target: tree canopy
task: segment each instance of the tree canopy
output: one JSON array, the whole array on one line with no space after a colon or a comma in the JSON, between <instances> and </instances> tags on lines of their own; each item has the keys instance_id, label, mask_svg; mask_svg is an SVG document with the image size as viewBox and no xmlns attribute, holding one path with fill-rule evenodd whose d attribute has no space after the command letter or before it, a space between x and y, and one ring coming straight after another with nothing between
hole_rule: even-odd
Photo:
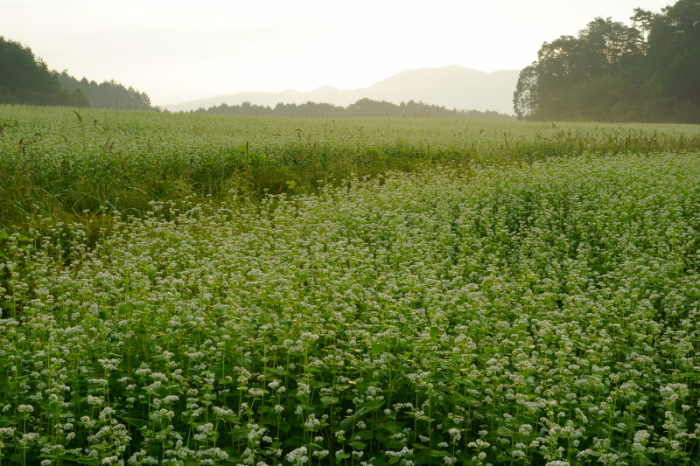
<instances>
[{"instance_id":1,"label":"tree canopy","mask_svg":"<svg viewBox=\"0 0 700 466\"><path fill-rule=\"evenodd\" d=\"M112 80L98 84L85 78L79 81L65 72L60 73L50 70L43 60L35 56L31 49L15 41L7 40L0 36L0 98L0 104L54 105L63 106L147 109L152 109L149 96L130 87L128 88Z\"/></svg>"},{"instance_id":2,"label":"tree canopy","mask_svg":"<svg viewBox=\"0 0 700 466\"><path fill-rule=\"evenodd\" d=\"M663 8L659 14L636 8L631 18L632 26L606 18L596 18L575 36L567 35L543 44L538 53L536 61L521 71L514 97L514 111L519 118L539 120L568 120L676 122L700 123L700 20L700 0L679 0L675 5Z\"/></svg>"},{"instance_id":3,"label":"tree canopy","mask_svg":"<svg viewBox=\"0 0 700 466\"><path fill-rule=\"evenodd\" d=\"M231 105L223 104L206 109L202 108L189 113L208 113L238 115L261 115L292 117L327 117L331 118L354 117L429 117L497 120L511 120L512 116L492 111L487 111L448 109L442 106L432 105L421 102L410 101L397 104L385 101L377 101L365 98L345 107L324 103L307 102L303 104L289 104L279 103L274 107L250 104L250 102L244 102L240 105Z\"/></svg>"},{"instance_id":4,"label":"tree canopy","mask_svg":"<svg viewBox=\"0 0 700 466\"><path fill-rule=\"evenodd\" d=\"M31 49L17 42L8 40L0 36L0 98L0 103L7 104L52 105L62 105L83 107L90 104L86 98L79 89L71 92L61 87L57 75L49 70L46 64L40 59L35 57Z\"/></svg>"},{"instance_id":5,"label":"tree canopy","mask_svg":"<svg viewBox=\"0 0 700 466\"><path fill-rule=\"evenodd\" d=\"M66 72L68 71L63 71L58 77L60 82L63 87L71 91L79 90L88 98L92 107L101 108L109 108L132 109L148 110L153 109L149 96L145 93L138 91L132 87L127 87L113 80L109 81L105 81L99 84L94 81L88 81L84 76L80 81Z\"/></svg>"}]
</instances>

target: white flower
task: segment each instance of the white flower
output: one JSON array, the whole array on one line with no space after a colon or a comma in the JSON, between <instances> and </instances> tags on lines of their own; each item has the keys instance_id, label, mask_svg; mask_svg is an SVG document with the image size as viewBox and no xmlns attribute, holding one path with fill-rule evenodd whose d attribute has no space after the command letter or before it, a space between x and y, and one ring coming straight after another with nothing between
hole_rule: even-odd
<instances>
[{"instance_id":1,"label":"white flower","mask_svg":"<svg viewBox=\"0 0 700 466\"><path fill-rule=\"evenodd\" d=\"M526 435L526 436L531 434L533 429L531 425L527 424L524 424L520 425L518 430L520 434Z\"/></svg>"},{"instance_id":2,"label":"white flower","mask_svg":"<svg viewBox=\"0 0 700 466\"><path fill-rule=\"evenodd\" d=\"M103 399L100 397L96 397L88 394L87 397L87 403L93 405L99 405L103 404Z\"/></svg>"},{"instance_id":3,"label":"white flower","mask_svg":"<svg viewBox=\"0 0 700 466\"><path fill-rule=\"evenodd\" d=\"M302 464L308 462L307 449L304 445L294 450L286 455L287 461L298 464Z\"/></svg>"},{"instance_id":4,"label":"white flower","mask_svg":"<svg viewBox=\"0 0 700 466\"><path fill-rule=\"evenodd\" d=\"M305 422L305 427L309 429L315 429L319 427L321 423L320 420L316 419L315 414L311 413L313 414L310 414Z\"/></svg>"}]
</instances>

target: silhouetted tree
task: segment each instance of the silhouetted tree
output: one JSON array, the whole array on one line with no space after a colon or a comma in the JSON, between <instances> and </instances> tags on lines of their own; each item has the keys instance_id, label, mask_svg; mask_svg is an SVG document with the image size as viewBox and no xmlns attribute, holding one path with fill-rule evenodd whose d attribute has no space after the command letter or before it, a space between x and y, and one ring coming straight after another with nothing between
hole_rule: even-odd
<instances>
[{"instance_id":1,"label":"silhouetted tree","mask_svg":"<svg viewBox=\"0 0 700 466\"><path fill-rule=\"evenodd\" d=\"M62 88L55 73L52 73L41 59L35 57L31 49L17 42L8 40L0 36L0 103L10 104L53 105L86 106L87 102L81 93L71 93Z\"/></svg>"},{"instance_id":2,"label":"silhouetted tree","mask_svg":"<svg viewBox=\"0 0 700 466\"><path fill-rule=\"evenodd\" d=\"M324 103L307 102L303 104L289 104L279 103L274 107L254 105L248 102L244 102L240 105L231 105L223 104L206 109L202 108L195 110L189 113L212 113L216 114L273 116L292 117L322 117L331 118L354 117L427 117L472 119L509 120L514 117L493 111L461 110L454 109L450 110L444 107L411 101L402 103L398 105L384 101L377 101L365 98L345 107Z\"/></svg>"},{"instance_id":3,"label":"silhouetted tree","mask_svg":"<svg viewBox=\"0 0 700 466\"><path fill-rule=\"evenodd\" d=\"M659 15L637 8L631 18L633 27L598 17L575 36L564 36L544 44L538 52L538 60L521 72L514 96L514 109L518 118L620 121L663 121L700 122L700 21L700 0L679 0L675 5L663 9Z\"/></svg>"},{"instance_id":4,"label":"silhouetted tree","mask_svg":"<svg viewBox=\"0 0 700 466\"><path fill-rule=\"evenodd\" d=\"M102 108L109 108L132 109L149 110L153 109L149 96L145 93L140 92L131 87L127 87L113 80L104 82L99 84L94 81L88 81L85 77L79 81L64 70L58 77L60 82L63 87L71 91L78 90L83 93L93 107Z\"/></svg>"}]
</instances>

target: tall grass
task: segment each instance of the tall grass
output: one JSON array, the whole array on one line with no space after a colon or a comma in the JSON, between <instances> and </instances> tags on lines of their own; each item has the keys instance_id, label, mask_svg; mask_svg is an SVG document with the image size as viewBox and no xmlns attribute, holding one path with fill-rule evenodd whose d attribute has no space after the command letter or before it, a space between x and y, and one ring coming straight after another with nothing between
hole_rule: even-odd
<instances>
[{"instance_id":1,"label":"tall grass","mask_svg":"<svg viewBox=\"0 0 700 466\"><path fill-rule=\"evenodd\" d=\"M467 171L477 166L505 166L585 153L648 153L667 150L679 152L700 149L700 129L694 126L648 125L564 125L512 122L489 122L435 119L298 119L156 114L152 112L129 112L0 106L0 230L25 232L32 228L42 228L47 217L66 223L98 224L107 221L102 214L116 211L138 217L148 210L150 201L180 201L194 197L216 202L234 197L259 198L267 194L311 194L321 187L353 177L375 176L393 171L418 172L438 166Z\"/></svg>"}]
</instances>

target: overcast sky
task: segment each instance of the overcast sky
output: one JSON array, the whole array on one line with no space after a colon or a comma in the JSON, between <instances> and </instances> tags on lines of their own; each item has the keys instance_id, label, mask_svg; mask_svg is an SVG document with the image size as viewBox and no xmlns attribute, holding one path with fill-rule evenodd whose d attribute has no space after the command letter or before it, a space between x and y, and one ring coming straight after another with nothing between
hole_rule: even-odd
<instances>
[{"instance_id":1,"label":"overcast sky","mask_svg":"<svg viewBox=\"0 0 700 466\"><path fill-rule=\"evenodd\" d=\"M306 92L325 84L341 88L365 87L408 68L438 67L456 65L486 71L520 69L533 61L541 44L564 34L575 34L597 15L628 22L635 6L657 12L673 1L665 0L432 0L416 2L414 8L405 0L354 0L350 1L316 0L186 0L0 0L0 34L30 47L51 68L100 82L112 79L147 93L156 106L245 91L279 91L290 88Z\"/></svg>"}]
</instances>

